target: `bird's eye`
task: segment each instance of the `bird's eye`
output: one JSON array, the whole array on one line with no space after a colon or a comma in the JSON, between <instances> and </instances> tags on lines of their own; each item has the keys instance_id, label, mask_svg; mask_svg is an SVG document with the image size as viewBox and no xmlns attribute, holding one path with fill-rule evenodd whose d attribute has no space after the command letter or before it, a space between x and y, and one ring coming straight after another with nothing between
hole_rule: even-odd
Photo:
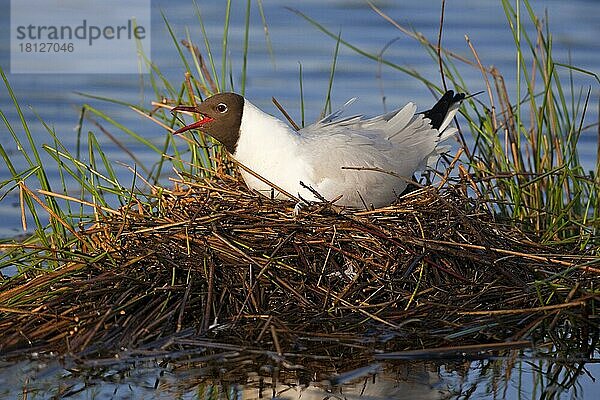
<instances>
[{"instance_id":1,"label":"bird's eye","mask_svg":"<svg viewBox=\"0 0 600 400\"><path fill-rule=\"evenodd\" d=\"M228 109L227 105L223 103L219 103L216 107L216 110L220 113L224 113L228 111Z\"/></svg>"}]
</instances>

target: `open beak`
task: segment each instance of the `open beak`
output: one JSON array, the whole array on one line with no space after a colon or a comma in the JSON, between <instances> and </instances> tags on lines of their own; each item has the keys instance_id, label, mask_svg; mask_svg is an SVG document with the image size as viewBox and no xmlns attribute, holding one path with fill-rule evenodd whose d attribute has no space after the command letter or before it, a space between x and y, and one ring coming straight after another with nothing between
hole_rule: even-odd
<instances>
[{"instance_id":1,"label":"open beak","mask_svg":"<svg viewBox=\"0 0 600 400\"><path fill-rule=\"evenodd\" d=\"M205 124L214 120L212 118L197 111L197 107L191 106L177 106L171 109L171 113L179 111L183 111L195 113L199 114L202 118L191 124L185 126L179 129L172 134L176 135L192 129L199 129Z\"/></svg>"}]
</instances>

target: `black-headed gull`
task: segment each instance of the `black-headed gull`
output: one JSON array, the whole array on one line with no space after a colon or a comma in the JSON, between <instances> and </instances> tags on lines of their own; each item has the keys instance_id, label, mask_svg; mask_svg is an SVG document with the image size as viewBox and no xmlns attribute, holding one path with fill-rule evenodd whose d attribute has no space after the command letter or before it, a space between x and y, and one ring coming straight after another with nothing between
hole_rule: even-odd
<instances>
[{"instance_id":1,"label":"black-headed gull","mask_svg":"<svg viewBox=\"0 0 600 400\"><path fill-rule=\"evenodd\" d=\"M337 205L362 208L366 205L377 207L389 205L403 192L415 171L423 169L438 158L441 149L438 144L456 133L456 128L449 126L465 96L448 90L431 109L422 113L416 113L416 104L410 103L395 111L371 118L360 116L340 118L341 110L297 131L282 121L262 111L242 96L234 93L220 93L208 98L196 107L182 106L175 107L172 111L189 111L201 115L199 120L176 131L175 135L191 129L199 129L219 141L235 159L256 173L289 193L304 199L315 200L315 194L300 183L310 187L324 198L330 200L338 198ZM248 186L266 195L272 195L273 190L271 186L246 171L242 170L242 176ZM275 196L282 197L281 193L275 191Z\"/></svg>"}]
</instances>

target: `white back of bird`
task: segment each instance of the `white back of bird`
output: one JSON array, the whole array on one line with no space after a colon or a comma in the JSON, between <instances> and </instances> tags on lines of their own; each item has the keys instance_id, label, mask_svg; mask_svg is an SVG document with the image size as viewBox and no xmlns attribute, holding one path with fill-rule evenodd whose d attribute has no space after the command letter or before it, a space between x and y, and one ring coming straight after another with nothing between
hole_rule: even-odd
<instances>
[{"instance_id":1,"label":"white back of bird","mask_svg":"<svg viewBox=\"0 0 600 400\"><path fill-rule=\"evenodd\" d=\"M252 165L252 170L269 181L277 183L283 190L308 200L317 200L309 190L301 188L300 181L313 188L326 199L331 200L342 195L336 204L360 208L364 207L363 202L379 207L391 204L406 187L415 171L423 169L432 161L437 160L441 149L437 144L456 133L456 128L447 127L458 110L459 104L454 104L450 109L439 130L432 128L428 120L421 114L415 114L416 106L412 103L391 113L369 119L358 116L340 119L341 110L296 132L283 122L263 112L246 100L244 104L238 146L233 156L244 165ZM268 196L271 192L270 186L242 170L242 176L248 186ZM363 167L392 172L402 178L378 171L345 169L341 167ZM276 192L276 197L284 197Z\"/></svg>"}]
</instances>

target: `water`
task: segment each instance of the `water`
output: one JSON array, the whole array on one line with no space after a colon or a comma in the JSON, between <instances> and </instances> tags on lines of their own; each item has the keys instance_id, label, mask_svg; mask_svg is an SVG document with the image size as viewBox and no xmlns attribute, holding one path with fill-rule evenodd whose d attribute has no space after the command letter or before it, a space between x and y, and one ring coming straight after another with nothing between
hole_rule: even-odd
<instances>
[{"instance_id":1,"label":"water","mask_svg":"<svg viewBox=\"0 0 600 400\"><path fill-rule=\"evenodd\" d=\"M106 368L100 373L96 370L86 370L72 361L36 360L0 365L0 398L13 399L26 393L29 399L65 398L76 399L221 399L244 399L273 398L290 400L301 399L407 399L422 400L466 398L475 399L530 399L537 398L560 399L565 398L596 399L598 395L595 379L580 363L571 367L559 364L553 359L531 357L527 354L521 359L504 357L482 360L450 360L443 362L427 362L413 361L393 364L371 363L359 368L324 378L317 373L310 375L309 371L300 371L295 374L276 372L274 365L263 364L250 374L228 375L234 368L222 368L217 377L205 379L206 371L200 368L177 368L165 362L137 363L128 367L121 365L120 369Z\"/></svg>"},{"instance_id":2,"label":"water","mask_svg":"<svg viewBox=\"0 0 600 400\"><path fill-rule=\"evenodd\" d=\"M335 42L284 7L294 7L314 18L352 44L372 53L378 53L394 40L385 52L386 58L400 65L416 69L430 79L438 80L437 66L419 45L402 34L376 14L361 0L316 1L263 0L273 51L273 60L268 52L258 10L253 8L251 37L246 94L258 106L271 113L280 115L269 99L276 97L296 121L300 121L298 76L300 63L303 69L306 121L310 122L317 118L323 108ZM109 97L147 106L153 99L150 89L141 90L138 77L129 75L29 75L8 74L8 78L24 109L26 120L41 144L50 140L35 114L54 128L64 144L74 149L78 111L83 103L90 103L101 108L121 123L143 134L150 141L160 143L167 132L127 109L84 98L76 92ZM370 116L413 100L424 110L435 100L418 81L341 47L334 81L332 102L335 108L351 97L360 97L353 110ZM512 38L498 1L454 0L447 2L444 32L444 47L461 55L472 57L463 37L468 34L485 65L494 65L504 74L510 91L515 76ZM537 0L532 3L541 16L547 9L553 34L555 58L596 73L600 73L600 26L597 22L600 5L596 0ZM163 10L180 38L185 38L185 28L200 43L201 34L191 3L154 0L152 4L152 59L173 83L181 82L183 71L159 12ZM389 0L376 2L383 10L401 24L413 28L435 41L439 20L439 1L402 2ZM480 382L474 393L482 399L489 395L490 380L476 381L483 368L476 362L467 364L465 375L439 365L419 376L427 378L418 391L424 399L430 392L455 395L449 388L472 382ZM139 395L160 397L153 387L157 370L150 368L145 383L98 383L73 398L89 398L95 389L98 398L110 398L110 393L133 397ZM223 28L224 10L223 2L199 0L204 22L216 56L220 60L219 44ZM22 234L18 209L18 192L12 191L0 202L0 238ZM240 71L245 2L234 2L229 41L234 71ZM132 165L133 161L88 121L83 129L97 132L105 150L125 182L131 182L131 173L116 162ZM585 125L597 122L598 84L588 76L574 74L575 85L585 88L592 87L592 106ZM596 398L600 392L587 375L583 374L574 387L567 391L568 397ZM590 170L595 163L595 128L589 128L582 136L580 149L586 165ZM8 12L0 15L0 65L8 72ZM0 91L0 107L20 136L19 119L3 87ZM0 129L0 138L19 170L26 168L3 125ZM473 92L485 89L480 73L474 69L460 67L463 76ZM529 380L523 398L528 398L540 376L536 368L526 361L520 362ZM37 377L39 363L11 366L20 379ZM137 147L117 131L111 130L128 144L142 162L152 164L157 156ZM45 378L28 382L49 383L64 378L64 370L55 365L44 372ZM513 374L505 383L508 390L495 392L498 397L519 398ZM375 382L390 381L396 395L407 389L394 377L390 378L381 373ZM9 174L3 163L0 167L0 183L8 178ZM600 375L597 364L588 367L593 377ZM49 168L50 178L56 181L58 177L56 170ZM7 10L9 0L0 0L0 9ZM371 398L388 398L391 394L383 392ZM245 388L235 386L232 393L241 393ZM191 398L193 392L183 390L184 398ZM11 382L3 372L0 382ZM235 84L238 88L240 76L235 75ZM0 196L6 194L7 187L0 189ZM177 376L166 374L177 384ZM50 394L42 389L41 399ZM21 385L10 394L20 393ZM0 391L0 397L9 393Z\"/></svg>"},{"instance_id":3,"label":"water","mask_svg":"<svg viewBox=\"0 0 600 400\"><path fill-rule=\"evenodd\" d=\"M298 73L302 63L307 122L315 121L323 108L335 42L285 7L296 8L314 18L334 32L340 32L343 39L371 53L377 54L393 41L385 51L386 58L399 65L419 70L426 77L439 82L436 65L419 44L405 36L375 13L361 0L341 1L283 1L265 0L264 5L273 52L272 60L268 51L258 8L253 8L247 88L246 94L256 105L273 114L280 115L270 100L273 95L280 101L296 121L300 121ZM131 75L108 74L104 75L30 75L8 74L9 80L24 109L30 127L41 144L49 141L48 135L35 114L54 128L62 142L71 148L75 147L78 111L84 102L98 106L119 122L135 130L152 142L160 143L167 132L127 109L84 98L77 92L108 97L146 106L154 99L149 89L140 89L139 77ZM352 110L370 116L414 100L423 110L432 104L434 98L418 81L342 47L340 51L332 94L332 105L339 106L351 97L359 97ZM505 76L510 91L515 74L512 38L500 5L495 1L459 0L447 3L445 19L444 46L462 56L472 57L465 41L465 34L470 37L484 64L496 66ZM532 2L540 15L548 11L557 59L597 73L600 69L600 45L596 38L600 33L596 15L600 7L596 1L536 1ZM163 9L179 38L186 38L186 28L201 46L201 32L191 2L172 2L156 0L152 2L152 59L172 83L183 81L183 70L160 14ZM386 13L403 25L414 29L436 41L439 21L439 1L428 0L419 2L381 1L377 3ZM220 66L220 41L223 29L224 7L221 2L201 1L200 5L207 32ZM0 217L5 222L0 228L0 238L22 234L16 191L11 191L0 205ZM234 4L229 41L234 71L240 71L245 6ZM133 165L132 160L87 120L81 132L95 131L112 161ZM585 167L592 170L595 162L595 129L590 128L582 136L580 145ZM0 65L8 72L8 13L2 13L0 29ZM18 117L6 92L3 88L0 92L0 107L17 132L21 131ZM150 166L157 156L134 144L120 132L111 127L111 133L130 146L140 160ZM461 72L472 92L484 90L485 85L478 70L461 66ZM3 125L0 134L19 171L26 167ZM592 87L592 105L599 94L597 83L589 76L574 74L575 83L585 89ZM123 167L116 166L124 182L131 182L131 173ZM591 106L586 125L596 122L597 107ZM3 164L0 168L0 183L10 176ZM54 169L48 168L51 179L59 179ZM7 10L9 0L0 0L0 6ZM233 77L238 88L240 75ZM386 108L381 99L386 97Z\"/></svg>"}]
</instances>

